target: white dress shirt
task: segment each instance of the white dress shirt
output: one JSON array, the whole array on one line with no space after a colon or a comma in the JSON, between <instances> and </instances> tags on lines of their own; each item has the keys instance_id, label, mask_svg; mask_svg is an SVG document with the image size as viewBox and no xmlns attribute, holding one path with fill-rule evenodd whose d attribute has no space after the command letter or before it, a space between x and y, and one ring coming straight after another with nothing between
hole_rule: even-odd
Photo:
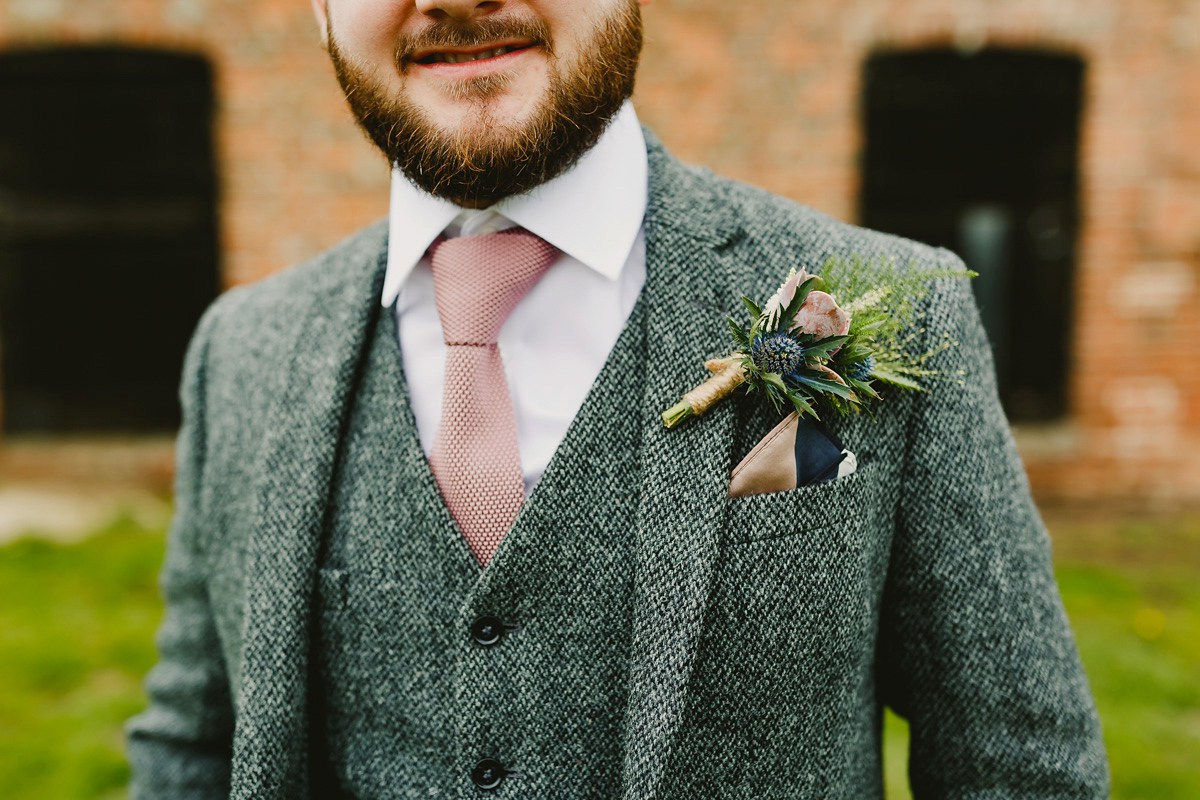
<instances>
[{"instance_id":1,"label":"white dress shirt","mask_svg":"<svg viewBox=\"0 0 1200 800\"><path fill-rule=\"evenodd\" d=\"M381 301L386 308L394 302L402 360L421 445L429 456L441 416L445 353L427 250L439 235L454 236L484 234L519 225L557 247L561 254L542 278L518 304L500 331L498 342L514 407L526 497L540 478L604 364L644 284L646 267L643 222L647 201L648 166L643 134L632 105L627 101L596 144L571 170L525 194L507 198L484 210L467 210L421 191L396 170L392 175L387 269Z\"/></svg>"}]
</instances>

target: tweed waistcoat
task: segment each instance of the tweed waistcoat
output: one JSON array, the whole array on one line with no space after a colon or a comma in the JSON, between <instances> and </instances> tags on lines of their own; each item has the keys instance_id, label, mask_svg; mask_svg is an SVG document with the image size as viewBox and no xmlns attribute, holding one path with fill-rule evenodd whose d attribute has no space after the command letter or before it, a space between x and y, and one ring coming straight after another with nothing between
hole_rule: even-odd
<instances>
[{"instance_id":1,"label":"tweed waistcoat","mask_svg":"<svg viewBox=\"0 0 1200 800\"><path fill-rule=\"evenodd\" d=\"M406 395L392 312L382 311L355 394L318 575L312 731L314 797L468 797L479 793L469 774L479 760L493 757L518 774L507 776L496 796L619 797L631 638L632 538L640 483L638 417L627 413L628 398L640 396L644 355L643 303L638 303L595 385L551 463L487 570L482 571L445 509L420 446ZM494 644L481 646L471 635L472 622L487 614L515 627Z\"/></svg>"}]
</instances>

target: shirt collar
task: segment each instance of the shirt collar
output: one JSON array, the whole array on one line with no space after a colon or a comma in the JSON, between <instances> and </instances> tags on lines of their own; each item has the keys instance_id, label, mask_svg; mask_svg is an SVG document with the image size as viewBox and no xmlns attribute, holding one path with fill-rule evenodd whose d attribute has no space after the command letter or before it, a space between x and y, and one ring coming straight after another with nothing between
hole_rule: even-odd
<instances>
[{"instance_id":1,"label":"shirt collar","mask_svg":"<svg viewBox=\"0 0 1200 800\"><path fill-rule=\"evenodd\" d=\"M501 200L488 210L535 234L612 281L619 276L640 230L647 205L648 162L644 137L631 102L625 103L597 142L569 171L526 193ZM384 306L393 304L408 276L435 239L453 223L465 224L481 212L470 212L450 202L428 194L408 181L398 170L393 170L390 195L388 261L381 301Z\"/></svg>"}]
</instances>

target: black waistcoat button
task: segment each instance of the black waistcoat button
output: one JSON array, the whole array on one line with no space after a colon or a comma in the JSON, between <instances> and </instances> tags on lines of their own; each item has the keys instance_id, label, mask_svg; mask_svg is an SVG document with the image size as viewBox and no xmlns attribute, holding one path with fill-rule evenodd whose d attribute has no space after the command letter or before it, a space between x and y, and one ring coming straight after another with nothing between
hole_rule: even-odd
<instances>
[{"instance_id":1,"label":"black waistcoat button","mask_svg":"<svg viewBox=\"0 0 1200 800\"><path fill-rule=\"evenodd\" d=\"M470 635L477 643L483 646L492 646L499 642L504 631L505 627L499 618L489 615L484 615L476 619L470 626Z\"/></svg>"},{"instance_id":2,"label":"black waistcoat button","mask_svg":"<svg viewBox=\"0 0 1200 800\"><path fill-rule=\"evenodd\" d=\"M483 790L491 790L497 788L503 781L507 773L502 763L495 759L485 758L476 764L471 771L471 779L477 787Z\"/></svg>"}]
</instances>

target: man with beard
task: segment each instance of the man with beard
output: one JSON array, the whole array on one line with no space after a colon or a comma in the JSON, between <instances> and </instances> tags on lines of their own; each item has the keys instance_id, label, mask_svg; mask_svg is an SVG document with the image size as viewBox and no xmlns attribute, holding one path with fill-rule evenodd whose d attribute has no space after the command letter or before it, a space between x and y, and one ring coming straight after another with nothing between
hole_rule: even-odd
<instances>
[{"instance_id":1,"label":"man with beard","mask_svg":"<svg viewBox=\"0 0 1200 800\"><path fill-rule=\"evenodd\" d=\"M341 84L358 121L395 166L390 217L308 263L222 297L199 324L185 367L175 515L162 579L169 611L158 640L162 659L146 681L152 705L129 725L134 798L465 797L487 792L526 798L881 797L880 709L888 704L912 723L911 776L918 797L1105 797L1107 776L1098 723L1052 577L1045 536L999 407L985 340L965 282L944 281L930 294L914 344L958 341L938 358L941 371L962 376L920 394L887 396L874 413L831 423L859 458L856 473L770 493L729 497L729 469L779 422L767 404L737 400L678 430L665 431L658 413L697 380L697 364L727 348L723 313L741 293L765 298L792 267L815 271L832 256L957 265L952 254L858 229L675 161L637 121L629 101L642 39L637 0L313 0Z\"/></svg>"}]
</instances>

